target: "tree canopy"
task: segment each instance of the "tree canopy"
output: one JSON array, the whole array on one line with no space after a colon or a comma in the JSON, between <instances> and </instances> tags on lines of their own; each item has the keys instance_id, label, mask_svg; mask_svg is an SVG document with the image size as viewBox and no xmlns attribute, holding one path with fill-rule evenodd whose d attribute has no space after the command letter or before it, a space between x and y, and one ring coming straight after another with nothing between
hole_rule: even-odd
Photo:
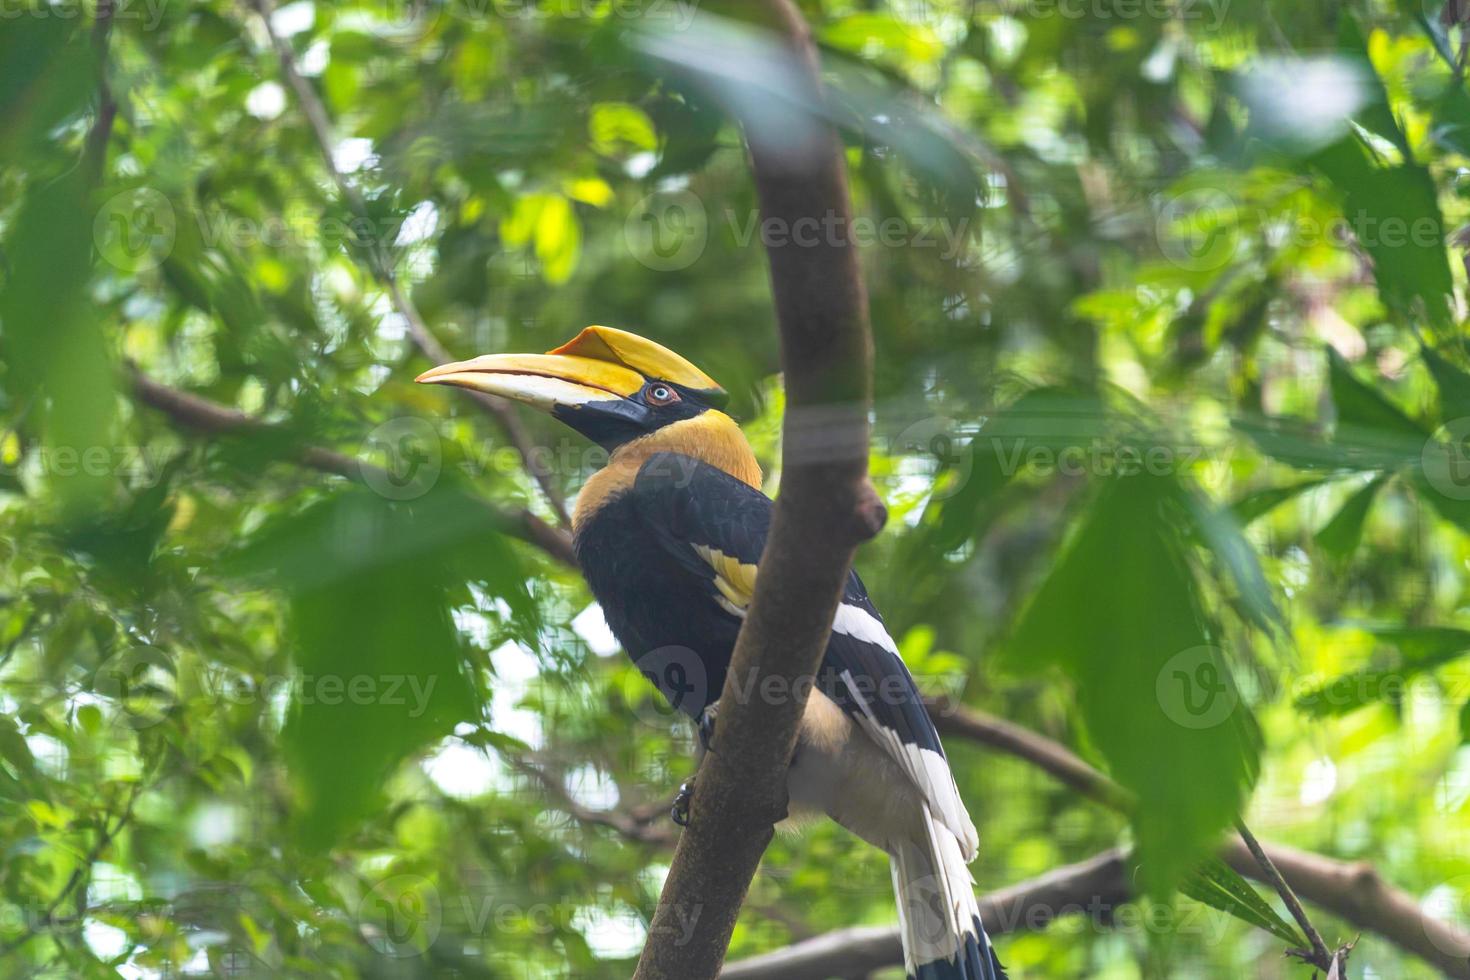
<instances>
[{"instance_id":1,"label":"tree canopy","mask_svg":"<svg viewBox=\"0 0 1470 980\"><path fill-rule=\"evenodd\" d=\"M1311 976L1286 950L1312 945L1248 844L1258 836L1331 951L1353 940L1348 977L1470 976L1470 262L1470 27L1463 3L1104 0L803 2L827 96L805 95L787 53L741 5L662 0L15 1L0 8L0 976L628 977L645 946L678 835L668 804L691 770L696 734L622 654L575 568L568 503L607 454L546 417L412 382L430 364L487 352L550 350L590 323L628 328L678 351L722 383L778 495L786 414L772 267L794 251L855 247L872 311L871 478L890 515L855 563L926 696L982 839L974 874L1000 921L999 954L1017 977ZM729 950L731 976L899 976L886 858L825 822L774 838L746 899ZM839 133L854 218L804 223L762 210L750 158L810 153L813 113Z\"/></svg>"}]
</instances>

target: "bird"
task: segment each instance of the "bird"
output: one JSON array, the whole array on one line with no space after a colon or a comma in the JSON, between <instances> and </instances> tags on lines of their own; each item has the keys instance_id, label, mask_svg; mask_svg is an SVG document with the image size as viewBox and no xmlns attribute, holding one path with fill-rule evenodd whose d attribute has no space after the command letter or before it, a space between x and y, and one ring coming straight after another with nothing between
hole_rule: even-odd
<instances>
[{"instance_id":1,"label":"bird","mask_svg":"<svg viewBox=\"0 0 1470 980\"><path fill-rule=\"evenodd\" d=\"M750 605L774 502L762 492L761 467L737 422L725 410L729 395L716 381L676 352L629 331L594 324L546 354L499 353L438 365L415 380L501 396L547 413L608 452L607 463L586 480L575 501L571 527L577 562L612 631L637 666L699 730L700 753L717 750L718 701L740 626ZM912 980L1005 980L1007 975L981 923L970 865L979 841L921 694L856 571L849 574L823 659L810 691L786 780L791 817L827 816L889 855L907 975Z\"/></svg>"}]
</instances>

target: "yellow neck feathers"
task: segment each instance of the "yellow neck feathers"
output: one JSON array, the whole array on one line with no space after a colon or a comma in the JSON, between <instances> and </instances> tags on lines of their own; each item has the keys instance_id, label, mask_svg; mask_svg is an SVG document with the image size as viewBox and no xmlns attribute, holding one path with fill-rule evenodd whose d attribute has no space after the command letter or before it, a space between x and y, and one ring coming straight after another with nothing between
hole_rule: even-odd
<instances>
[{"instance_id":1,"label":"yellow neck feathers","mask_svg":"<svg viewBox=\"0 0 1470 980\"><path fill-rule=\"evenodd\" d=\"M708 410L695 417L669 424L648 435L622 445L613 453L607 466L589 479L578 497L573 518L574 529L599 509L609 496L629 487L643 463L655 453L674 452L701 460L733 476L756 489L761 489L762 474L758 463L743 433L733 419L718 410Z\"/></svg>"}]
</instances>

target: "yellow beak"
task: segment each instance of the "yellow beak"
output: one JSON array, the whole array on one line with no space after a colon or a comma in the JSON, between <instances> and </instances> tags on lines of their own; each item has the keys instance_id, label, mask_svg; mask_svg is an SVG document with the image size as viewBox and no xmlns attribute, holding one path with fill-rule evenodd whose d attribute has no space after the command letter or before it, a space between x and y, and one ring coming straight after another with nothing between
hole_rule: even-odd
<instances>
[{"instance_id":1,"label":"yellow beak","mask_svg":"<svg viewBox=\"0 0 1470 980\"><path fill-rule=\"evenodd\" d=\"M559 407L572 408L597 402L617 401L635 394L645 385L645 377L630 368L604 360L566 354L491 354L432 368L415 378L420 383L449 385L506 397L546 411Z\"/></svg>"}]
</instances>

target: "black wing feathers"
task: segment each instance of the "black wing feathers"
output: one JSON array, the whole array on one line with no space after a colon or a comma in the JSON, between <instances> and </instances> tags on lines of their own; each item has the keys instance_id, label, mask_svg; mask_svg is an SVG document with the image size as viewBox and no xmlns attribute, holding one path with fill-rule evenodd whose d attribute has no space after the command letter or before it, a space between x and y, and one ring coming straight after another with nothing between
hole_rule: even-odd
<instances>
[{"instance_id":1,"label":"black wing feathers","mask_svg":"<svg viewBox=\"0 0 1470 980\"><path fill-rule=\"evenodd\" d=\"M689 571L712 583L717 573L691 545L713 549L746 564L757 565L768 534L773 504L765 495L719 469L694 458L672 453L652 455L639 471L633 487L639 513L665 546ZM819 688L853 717L863 715L862 699L877 722L893 731L901 742L944 753L911 675L899 656L884 646L834 629L817 679ZM842 601L881 626L881 617L856 573L851 572Z\"/></svg>"}]
</instances>

